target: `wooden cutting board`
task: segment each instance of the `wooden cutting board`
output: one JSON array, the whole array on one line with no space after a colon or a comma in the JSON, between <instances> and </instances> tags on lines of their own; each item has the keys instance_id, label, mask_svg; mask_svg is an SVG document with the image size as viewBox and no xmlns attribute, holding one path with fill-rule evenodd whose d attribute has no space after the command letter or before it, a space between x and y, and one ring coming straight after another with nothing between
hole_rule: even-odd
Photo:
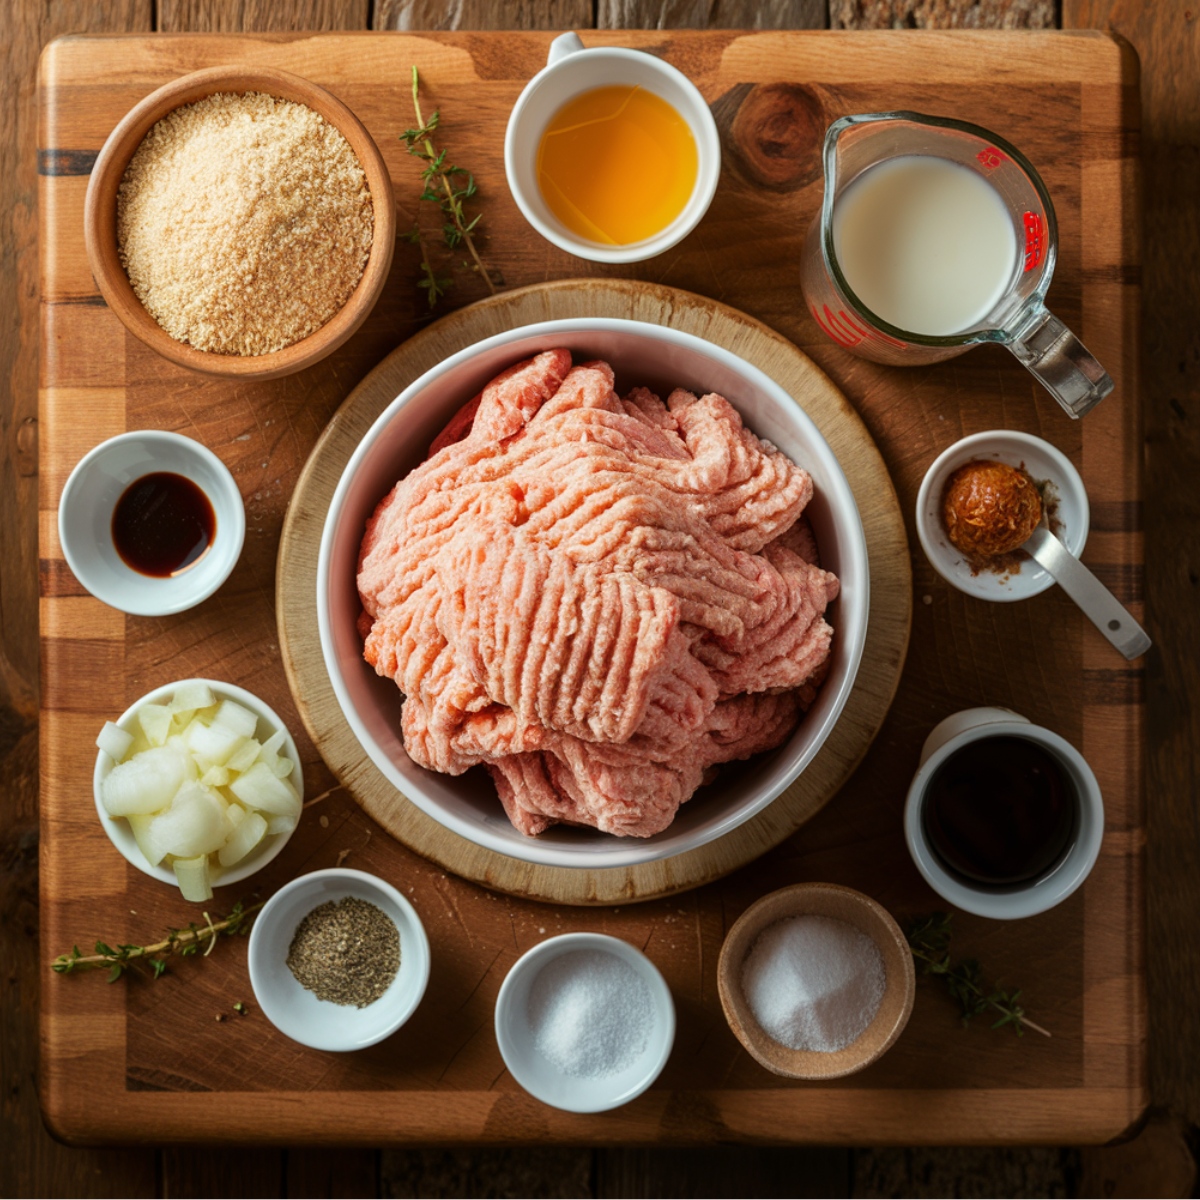
<instances>
[{"instance_id":1,"label":"wooden cutting board","mask_svg":"<svg viewBox=\"0 0 1200 1200\"><path fill-rule=\"evenodd\" d=\"M265 895L294 875L341 860L397 882L418 908L434 948L429 992L411 1023L377 1049L338 1057L304 1050L275 1033L252 1002L241 941L224 941L209 959L181 962L159 982L45 976L42 988L42 1101L53 1129L72 1140L610 1144L742 1141L874 1144L1101 1141L1127 1128L1145 1106L1142 922L1141 664L1125 665L1056 588L1021 605L986 605L944 585L918 551L910 514L928 462L959 435L999 426L1033 431L1057 444L1082 470L1094 513L1085 560L1137 615L1141 612L1140 432L1136 389L1138 261L1136 62L1102 35L683 33L587 34L590 40L641 45L686 69L713 105L724 139L724 169L714 205L693 235L662 258L631 268L590 267L554 250L529 230L505 190L499 145L509 108L545 55L551 34L68 37L47 49L40 72L42 769L42 945L47 960L78 942L142 943L197 916L175 893L125 864L98 828L89 792L98 726L155 685L202 673L248 686L284 715L300 742L313 805L284 853L253 881ZM392 840L342 791L306 736L283 669L275 621L276 558L285 510L304 462L337 408L373 367L430 320L415 289L416 248L400 243L383 298L365 327L332 357L303 374L261 384L229 384L170 367L129 336L100 300L84 259L81 218L89 168L110 129L147 92L187 70L234 61L281 66L328 86L355 110L385 151L405 225L416 214L417 170L393 135L410 124L409 67L418 64L453 158L476 172L487 237L483 249L510 289L576 276L642 280L706 296L759 319L809 354L857 410L889 469L913 546L913 638L895 701L870 751L833 802L753 865L684 895L628 907L581 909L534 903L456 878ZM825 1086L788 1083L755 1066L724 1025L714 974L724 930L760 895L798 880L830 880L866 891L901 919L938 907L905 852L899 816L923 737L944 715L981 702L1009 706L1065 736L1087 756L1104 790L1108 825L1101 859L1086 886L1053 912L1012 924L955 916L955 952L978 957L1055 1034L1051 1040L960 1027L945 993L921 981L912 1022L893 1049L864 1073ZM802 236L821 198L819 136L836 115L897 107L954 114L1009 137L1041 168L1056 202L1063 241L1050 304L1105 362L1117 391L1083 422L1072 424L1004 350L987 347L936 367L893 371L857 360L824 339L800 303L797 267ZM63 563L54 517L65 476L82 454L109 435L137 426L178 429L212 446L238 478L248 510L246 551L226 586L197 610L160 620L124 617L86 595ZM515 957L550 933L598 928L645 947L671 984L680 1017L674 1054L653 1090L614 1114L573 1117L533 1102L504 1071L490 1024L496 993ZM451 296L454 307L482 297L482 283L464 278ZM216 916L249 892L228 888L208 908Z\"/></svg>"},{"instance_id":2,"label":"wooden cutting board","mask_svg":"<svg viewBox=\"0 0 1200 1200\"><path fill-rule=\"evenodd\" d=\"M859 417L824 374L795 346L748 317L703 297L630 280L571 280L505 292L450 315L403 344L365 378L330 421L296 483L282 534L276 588L280 645L292 692L309 733L325 761L366 812L400 842L458 875L507 893L560 903L597 905L641 901L677 893L713 880L762 855L822 809L860 761L883 722L900 677L909 637L912 611L911 571L902 515L884 463ZM380 413L417 377L454 353L502 331L540 322L584 316L612 317L671 326L732 350L770 375L814 421L832 447L856 497L870 561L870 614L866 643L855 686L837 725L809 766L766 810L722 837L686 853L632 867L600 870L541 866L481 847L437 823L402 794L365 755L338 703L326 669L316 629L317 562L326 511L348 460Z\"/></svg>"}]
</instances>

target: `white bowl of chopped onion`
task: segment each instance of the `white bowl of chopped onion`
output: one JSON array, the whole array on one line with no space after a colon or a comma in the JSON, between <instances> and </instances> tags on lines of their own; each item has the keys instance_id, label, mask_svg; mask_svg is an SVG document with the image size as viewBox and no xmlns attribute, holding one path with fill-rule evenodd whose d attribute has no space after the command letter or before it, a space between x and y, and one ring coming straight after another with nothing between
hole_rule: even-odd
<instances>
[{"instance_id":1,"label":"white bowl of chopped onion","mask_svg":"<svg viewBox=\"0 0 1200 1200\"><path fill-rule=\"evenodd\" d=\"M302 807L303 779L297 746L280 717L259 698L237 685L204 679L190 679L164 685L146 694L100 731L94 778L94 797L101 824L113 844L131 865L159 880L179 886L184 898L198 903L211 898L212 888L242 881L275 858L296 828Z\"/></svg>"}]
</instances>

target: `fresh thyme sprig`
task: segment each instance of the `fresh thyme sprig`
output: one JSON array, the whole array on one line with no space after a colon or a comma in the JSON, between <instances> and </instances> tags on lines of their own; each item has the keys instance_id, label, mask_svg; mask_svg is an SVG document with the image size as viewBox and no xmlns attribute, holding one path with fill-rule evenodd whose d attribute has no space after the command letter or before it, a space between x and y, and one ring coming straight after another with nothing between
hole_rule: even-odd
<instances>
[{"instance_id":1,"label":"fresh thyme sprig","mask_svg":"<svg viewBox=\"0 0 1200 1200\"><path fill-rule=\"evenodd\" d=\"M215 922L204 912L205 924L190 923L186 929L169 929L166 939L147 946L124 944L113 947L102 941L95 942L95 954L84 956L76 945L70 953L58 956L50 965L56 973L65 974L80 970L108 969L108 983L114 983L139 962L149 965L153 979L159 978L167 970L167 960L171 955L192 956L200 952L207 940L207 948L202 949L205 957L211 953L220 936L236 936L247 932L261 903L248 906L239 901L228 915Z\"/></svg>"},{"instance_id":2,"label":"fresh thyme sprig","mask_svg":"<svg viewBox=\"0 0 1200 1200\"><path fill-rule=\"evenodd\" d=\"M968 1024L973 1016L997 1011L1000 1015L991 1028L1011 1026L1019 1037L1027 1028L1047 1037L1052 1036L1048 1030L1029 1019L1020 1003L1021 990L1008 991L998 988L989 988L983 979L981 966L976 959L967 959L954 963L949 954L951 914L937 912L910 923L906 935L918 970L923 974L942 977L952 998L959 1004L964 1025Z\"/></svg>"},{"instance_id":3,"label":"fresh thyme sprig","mask_svg":"<svg viewBox=\"0 0 1200 1200\"><path fill-rule=\"evenodd\" d=\"M482 214L468 218L463 205L477 194L474 176L466 169L447 163L447 150L436 150L432 138L439 125L440 112L435 110L427 122L423 116L419 94L419 75L415 64L412 69L412 95L417 125L399 135L409 153L425 162L421 177L424 185L420 200L437 204L443 217L442 232L444 242L451 251L465 245L473 261L462 264L482 277L492 295L496 294L497 288L477 249L473 235L478 227ZM426 291L431 309L452 284L451 277L437 275L431 263L427 245L418 220L405 238L420 247L422 254L421 276L417 285Z\"/></svg>"}]
</instances>

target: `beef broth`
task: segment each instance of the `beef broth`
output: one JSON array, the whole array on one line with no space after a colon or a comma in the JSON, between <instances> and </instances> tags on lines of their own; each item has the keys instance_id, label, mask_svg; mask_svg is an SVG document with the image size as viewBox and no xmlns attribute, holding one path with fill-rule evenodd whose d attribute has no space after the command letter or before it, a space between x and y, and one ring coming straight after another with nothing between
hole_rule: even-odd
<instances>
[{"instance_id":1,"label":"beef broth","mask_svg":"<svg viewBox=\"0 0 1200 1200\"><path fill-rule=\"evenodd\" d=\"M1000 736L972 741L950 755L930 780L922 813L926 838L945 867L971 884L998 887L1021 885L1043 877L1061 862L1076 837L1080 804L1073 784L1057 757L1039 744L1018 736Z\"/></svg>"}]
</instances>

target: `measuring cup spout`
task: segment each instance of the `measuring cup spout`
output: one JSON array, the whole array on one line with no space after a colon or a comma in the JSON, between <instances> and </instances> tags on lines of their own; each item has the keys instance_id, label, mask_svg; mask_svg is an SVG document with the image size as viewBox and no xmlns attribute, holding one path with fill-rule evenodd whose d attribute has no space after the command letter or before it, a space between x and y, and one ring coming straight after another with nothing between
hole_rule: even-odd
<instances>
[{"instance_id":1,"label":"measuring cup spout","mask_svg":"<svg viewBox=\"0 0 1200 1200\"><path fill-rule=\"evenodd\" d=\"M1072 418L1079 419L1114 390L1114 382L1098 361L1064 324L1048 310L1040 306L1014 335L1008 346L1018 359L1046 388Z\"/></svg>"}]
</instances>

